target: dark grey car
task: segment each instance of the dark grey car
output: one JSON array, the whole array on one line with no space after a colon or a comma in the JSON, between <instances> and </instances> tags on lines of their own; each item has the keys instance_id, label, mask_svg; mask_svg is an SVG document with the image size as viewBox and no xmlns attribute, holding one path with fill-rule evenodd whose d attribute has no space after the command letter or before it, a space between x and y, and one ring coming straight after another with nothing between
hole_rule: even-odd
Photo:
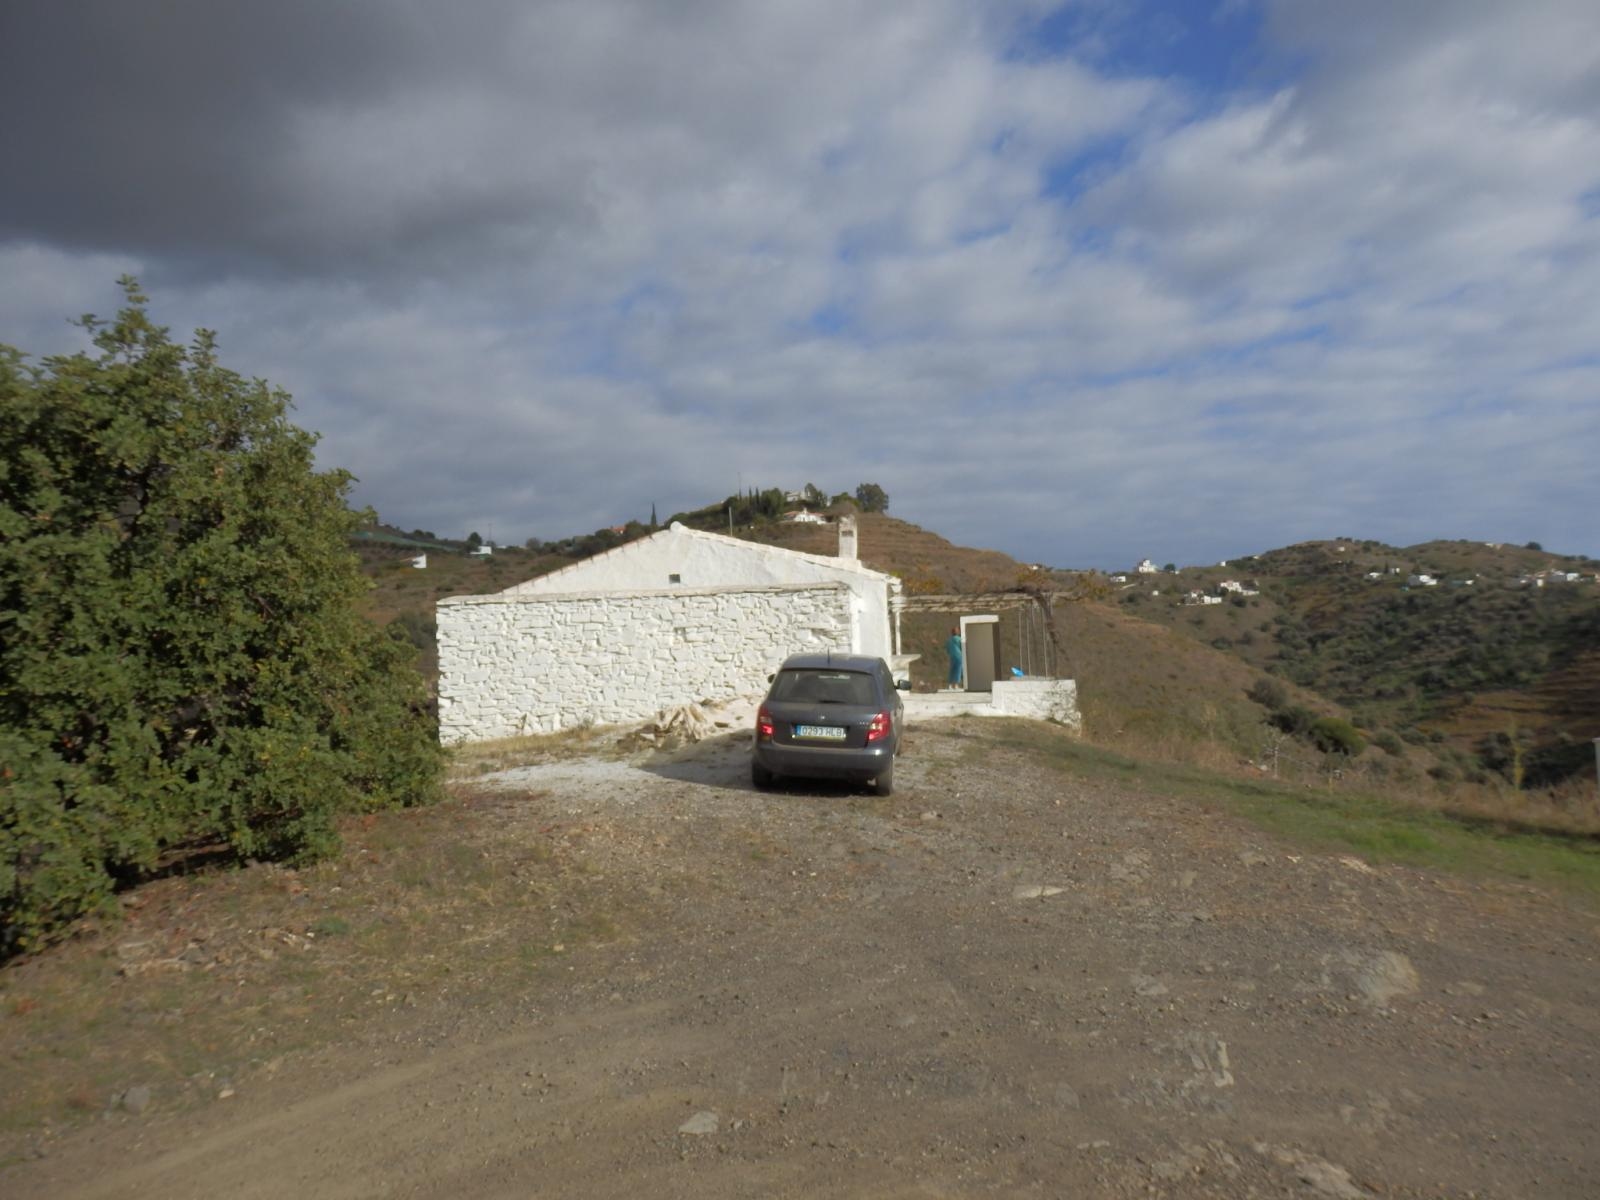
<instances>
[{"instance_id":1,"label":"dark grey car","mask_svg":"<svg viewBox=\"0 0 1600 1200\"><path fill-rule=\"evenodd\" d=\"M769 786L778 776L869 780L877 794L887 796L893 791L893 762L900 749L904 708L888 665L881 658L836 654L804 654L789 657L773 677L770 690L758 710L751 765L752 781L757 788Z\"/></svg>"}]
</instances>

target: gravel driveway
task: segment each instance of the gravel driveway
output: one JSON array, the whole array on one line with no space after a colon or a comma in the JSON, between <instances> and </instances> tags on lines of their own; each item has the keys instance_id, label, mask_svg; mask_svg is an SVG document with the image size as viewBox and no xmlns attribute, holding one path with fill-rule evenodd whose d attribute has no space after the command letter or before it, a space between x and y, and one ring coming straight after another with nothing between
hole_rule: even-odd
<instances>
[{"instance_id":1,"label":"gravel driveway","mask_svg":"<svg viewBox=\"0 0 1600 1200\"><path fill-rule=\"evenodd\" d=\"M994 742L991 722L965 719L915 728L890 800L819 784L752 792L742 735L639 761L582 760L507 772L488 780L501 836L515 840L560 822L582 832L588 864L637 916L624 939L562 956L536 992L478 1012L422 1011L357 1030L339 1050L297 1061L226 1103L140 1122L108 1122L67 1137L50 1157L0 1174L7 1197L944 1196L1594 1196L1600 1176L1600 987L1595 916L1533 890L1475 883L1286 846L1198 805L1061 774Z\"/></svg>"}]
</instances>

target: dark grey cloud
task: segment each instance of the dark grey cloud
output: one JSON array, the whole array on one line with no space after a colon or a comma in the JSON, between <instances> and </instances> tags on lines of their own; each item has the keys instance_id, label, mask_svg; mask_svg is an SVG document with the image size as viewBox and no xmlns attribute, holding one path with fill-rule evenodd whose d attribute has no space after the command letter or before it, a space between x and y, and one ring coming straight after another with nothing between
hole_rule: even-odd
<instances>
[{"instance_id":1,"label":"dark grey cloud","mask_svg":"<svg viewBox=\"0 0 1600 1200\"><path fill-rule=\"evenodd\" d=\"M151 4L90 0L84 3L7 5L0 26L0 153L13 167L0 198L0 239L35 239L74 250L133 252L187 265L202 274L235 271L392 271L402 262L416 274L471 252L490 253L509 229L533 231L573 219L583 201L533 180L450 169L449 142L472 131L410 122L417 98L467 91L508 76L519 6L513 4L323 3L318 0L225 4L196 0Z\"/></svg>"}]
</instances>

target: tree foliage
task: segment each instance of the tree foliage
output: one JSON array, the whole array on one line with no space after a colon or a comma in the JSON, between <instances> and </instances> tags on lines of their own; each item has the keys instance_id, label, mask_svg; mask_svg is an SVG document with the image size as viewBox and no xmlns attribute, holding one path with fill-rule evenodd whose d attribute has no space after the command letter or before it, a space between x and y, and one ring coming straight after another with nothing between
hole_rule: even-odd
<instances>
[{"instance_id":1,"label":"tree foliage","mask_svg":"<svg viewBox=\"0 0 1600 1200\"><path fill-rule=\"evenodd\" d=\"M313 469L314 437L289 423L287 395L220 367L212 335L201 330L187 349L150 321L135 283L124 280L129 304L112 323L83 318L98 350L29 366L17 351L0 351L0 956L35 946L72 918L106 904L114 888L193 850L225 846L241 857L310 859L334 849L339 813L424 801L434 795L440 758L412 645L365 620L354 607L366 586L346 541L362 519L345 505L349 475Z\"/></svg>"},{"instance_id":2,"label":"tree foliage","mask_svg":"<svg viewBox=\"0 0 1600 1200\"><path fill-rule=\"evenodd\" d=\"M885 490L877 483L860 483L855 492L855 498L863 511L877 513L887 512L889 507L889 497Z\"/></svg>"}]
</instances>

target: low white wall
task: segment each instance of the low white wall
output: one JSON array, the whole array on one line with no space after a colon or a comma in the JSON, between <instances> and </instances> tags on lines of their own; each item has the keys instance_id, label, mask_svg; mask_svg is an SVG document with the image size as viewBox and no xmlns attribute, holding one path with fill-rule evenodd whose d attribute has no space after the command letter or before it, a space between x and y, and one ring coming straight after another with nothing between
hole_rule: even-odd
<instances>
[{"instance_id":1,"label":"low white wall","mask_svg":"<svg viewBox=\"0 0 1600 1200\"><path fill-rule=\"evenodd\" d=\"M764 692L767 677L787 655L804 651L849 651L851 590L842 583L758 587L675 589L632 593L500 594L446 598L437 604L441 741L447 744L554 731L588 723L609 724L642 721L673 705Z\"/></svg>"},{"instance_id":2,"label":"low white wall","mask_svg":"<svg viewBox=\"0 0 1600 1200\"><path fill-rule=\"evenodd\" d=\"M1081 729L1081 717L1078 709L1075 679L1014 678L995 680L992 692L992 711L996 714L1054 721Z\"/></svg>"}]
</instances>

